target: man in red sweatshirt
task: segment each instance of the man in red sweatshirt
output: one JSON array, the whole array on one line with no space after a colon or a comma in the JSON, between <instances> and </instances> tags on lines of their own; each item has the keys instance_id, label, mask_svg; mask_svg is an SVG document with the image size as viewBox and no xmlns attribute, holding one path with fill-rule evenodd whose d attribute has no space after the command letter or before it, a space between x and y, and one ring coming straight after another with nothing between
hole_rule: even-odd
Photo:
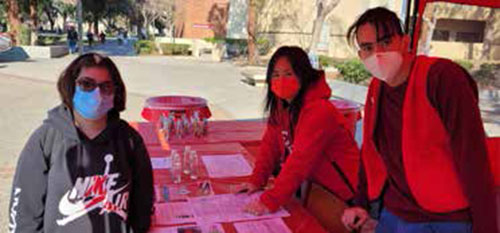
<instances>
[{"instance_id":1,"label":"man in red sweatshirt","mask_svg":"<svg viewBox=\"0 0 500 233\"><path fill-rule=\"evenodd\" d=\"M489 167L485 136L478 105L478 93L476 84L465 70L451 61L445 59L413 55L408 52L409 37L403 34L400 22L396 14L384 8L372 8L360 16L348 31L348 39L357 46L359 56L367 69L374 77L370 84L365 107L360 185L356 200L359 206L345 210L342 220L348 229L359 229L368 218L367 208L369 201L382 200L383 205L376 233L425 233L429 232L448 233L492 233L497 231L497 223L492 174Z\"/></svg>"}]
</instances>

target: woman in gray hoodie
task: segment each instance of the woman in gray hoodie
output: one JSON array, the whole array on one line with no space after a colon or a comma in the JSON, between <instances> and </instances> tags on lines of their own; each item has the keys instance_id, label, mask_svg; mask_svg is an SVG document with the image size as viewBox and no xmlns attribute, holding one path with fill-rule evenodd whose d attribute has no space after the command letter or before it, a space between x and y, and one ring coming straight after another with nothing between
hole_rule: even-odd
<instances>
[{"instance_id":1,"label":"woman in gray hoodie","mask_svg":"<svg viewBox=\"0 0 500 233\"><path fill-rule=\"evenodd\" d=\"M48 117L38 129L31 135L20 156L15 174L9 211L9 231L14 233L49 232L129 232L140 233L148 231L153 207L153 181L151 163L143 141L139 134L119 117L119 113L125 109L126 95L125 87L117 67L109 58L95 53L89 53L76 58L62 73L57 84L62 103L48 112Z\"/></svg>"}]
</instances>

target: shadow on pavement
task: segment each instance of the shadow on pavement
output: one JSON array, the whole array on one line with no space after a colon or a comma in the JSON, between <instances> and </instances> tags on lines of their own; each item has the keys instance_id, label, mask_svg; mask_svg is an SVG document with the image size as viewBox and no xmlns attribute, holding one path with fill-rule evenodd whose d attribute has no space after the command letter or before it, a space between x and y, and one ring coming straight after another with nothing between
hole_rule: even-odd
<instances>
[{"instance_id":1,"label":"shadow on pavement","mask_svg":"<svg viewBox=\"0 0 500 233\"><path fill-rule=\"evenodd\" d=\"M91 48L88 44L84 46L84 53L87 52L96 52L109 56L136 56L136 51L135 53L134 45L135 41L130 39L126 42L120 44L117 39L109 39L103 44L99 42L95 42Z\"/></svg>"},{"instance_id":2,"label":"shadow on pavement","mask_svg":"<svg viewBox=\"0 0 500 233\"><path fill-rule=\"evenodd\" d=\"M0 52L0 62L7 62L26 61L29 57L29 55L20 47L14 47L4 52Z\"/></svg>"}]
</instances>

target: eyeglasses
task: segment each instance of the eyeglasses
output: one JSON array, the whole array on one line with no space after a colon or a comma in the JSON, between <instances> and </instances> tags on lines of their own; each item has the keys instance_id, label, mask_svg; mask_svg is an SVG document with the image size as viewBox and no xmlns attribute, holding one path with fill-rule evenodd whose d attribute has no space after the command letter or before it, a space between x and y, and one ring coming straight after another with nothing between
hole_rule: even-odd
<instances>
[{"instance_id":1,"label":"eyeglasses","mask_svg":"<svg viewBox=\"0 0 500 233\"><path fill-rule=\"evenodd\" d=\"M97 83L92 79L87 77L83 77L76 80L76 84L84 91L87 92L91 92L95 90L95 88L99 87L100 92L105 95L111 95L114 93L115 87L114 83L111 81L106 81L101 83Z\"/></svg>"}]
</instances>

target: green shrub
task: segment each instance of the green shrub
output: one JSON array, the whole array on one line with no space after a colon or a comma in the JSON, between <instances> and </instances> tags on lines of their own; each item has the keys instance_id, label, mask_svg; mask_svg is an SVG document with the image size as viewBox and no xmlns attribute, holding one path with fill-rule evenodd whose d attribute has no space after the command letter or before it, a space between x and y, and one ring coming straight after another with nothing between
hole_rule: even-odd
<instances>
[{"instance_id":1,"label":"green shrub","mask_svg":"<svg viewBox=\"0 0 500 233\"><path fill-rule=\"evenodd\" d=\"M257 39L256 44L260 55L264 55L268 53L272 47L270 41L268 39L261 37Z\"/></svg>"},{"instance_id":2,"label":"green shrub","mask_svg":"<svg viewBox=\"0 0 500 233\"><path fill-rule=\"evenodd\" d=\"M56 45L60 43L62 38L59 36L47 36L39 35L37 38L36 44L39 45Z\"/></svg>"},{"instance_id":3,"label":"green shrub","mask_svg":"<svg viewBox=\"0 0 500 233\"><path fill-rule=\"evenodd\" d=\"M225 43L225 40L227 39L223 38L209 37L211 38L204 38L205 41L213 44Z\"/></svg>"},{"instance_id":4,"label":"green shrub","mask_svg":"<svg viewBox=\"0 0 500 233\"><path fill-rule=\"evenodd\" d=\"M210 43L215 44L225 44L229 47L227 48L235 49L239 51L246 51L247 49L247 40L245 39L240 39L222 38L218 38L212 37L210 38L204 38L204 40ZM270 48L269 45L269 41L266 40L268 39L259 39L256 41L256 45L258 49L260 54L267 53Z\"/></svg>"},{"instance_id":5,"label":"green shrub","mask_svg":"<svg viewBox=\"0 0 500 233\"><path fill-rule=\"evenodd\" d=\"M227 38L223 40L225 41L224 42L228 44L242 46L247 46L247 40L245 39L233 39Z\"/></svg>"},{"instance_id":6,"label":"green shrub","mask_svg":"<svg viewBox=\"0 0 500 233\"><path fill-rule=\"evenodd\" d=\"M22 23L19 29L19 41L20 45L30 45L31 41L30 40L31 36L31 32L30 28L26 25Z\"/></svg>"},{"instance_id":7,"label":"green shrub","mask_svg":"<svg viewBox=\"0 0 500 233\"><path fill-rule=\"evenodd\" d=\"M318 59L319 59L320 66L323 67L330 67L335 66L336 63L334 59L330 57L323 55L319 55Z\"/></svg>"},{"instance_id":8,"label":"green shrub","mask_svg":"<svg viewBox=\"0 0 500 233\"><path fill-rule=\"evenodd\" d=\"M154 41L148 40L138 40L134 45L136 52L136 53L141 55L148 54L152 54L156 52L155 45Z\"/></svg>"},{"instance_id":9,"label":"green shrub","mask_svg":"<svg viewBox=\"0 0 500 233\"><path fill-rule=\"evenodd\" d=\"M478 84L484 87L489 87L500 86L500 64L484 63L485 64L481 64L479 70L476 71L472 73L473 78L475 79Z\"/></svg>"},{"instance_id":10,"label":"green shrub","mask_svg":"<svg viewBox=\"0 0 500 233\"><path fill-rule=\"evenodd\" d=\"M189 52L190 46L189 44L181 44L165 43L161 43L160 45L160 49L161 49L164 55L190 55L190 50Z\"/></svg>"},{"instance_id":11,"label":"green shrub","mask_svg":"<svg viewBox=\"0 0 500 233\"><path fill-rule=\"evenodd\" d=\"M467 60L456 60L453 62L455 62L461 66L465 69L470 72L473 67L473 63L471 61Z\"/></svg>"},{"instance_id":12,"label":"green shrub","mask_svg":"<svg viewBox=\"0 0 500 233\"><path fill-rule=\"evenodd\" d=\"M334 64L335 68L337 68L342 75L343 76L343 80L349 82L357 84L362 82L370 78L371 77L370 73L366 70L363 63L358 59L353 59L342 62L340 62L336 64Z\"/></svg>"}]
</instances>

